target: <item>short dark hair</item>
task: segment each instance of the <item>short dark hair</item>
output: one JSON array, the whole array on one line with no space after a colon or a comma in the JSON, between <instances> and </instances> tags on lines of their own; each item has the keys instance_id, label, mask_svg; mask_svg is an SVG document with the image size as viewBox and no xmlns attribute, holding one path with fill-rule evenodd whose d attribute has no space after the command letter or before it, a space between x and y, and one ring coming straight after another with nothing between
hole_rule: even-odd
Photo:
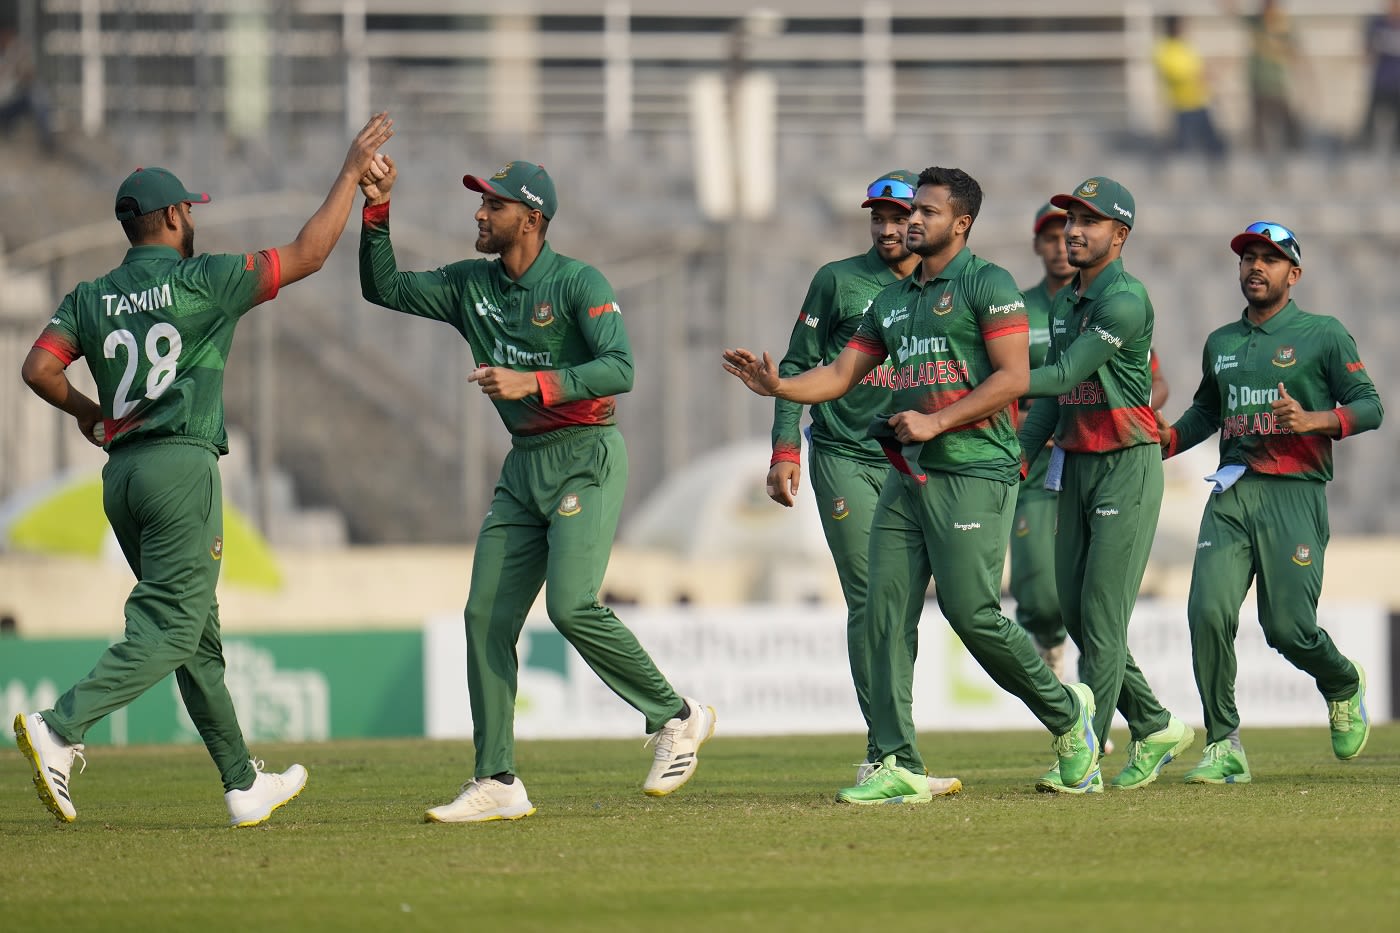
<instances>
[{"instance_id":1,"label":"short dark hair","mask_svg":"<svg viewBox=\"0 0 1400 933\"><path fill-rule=\"evenodd\" d=\"M148 241L157 237L162 227L164 208L160 208L119 222L130 244L134 245ZM119 200L116 205L117 212L137 210L138 206L134 198L127 197Z\"/></svg>"},{"instance_id":2,"label":"short dark hair","mask_svg":"<svg viewBox=\"0 0 1400 933\"><path fill-rule=\"evenodd\" d=\"M982 189L977 181L961 169L938 167L926 167L920 174L918 180L919 186L930 185L949 188L949 200L960 213L970 215L974 222L978 215L982 201Z\"/></svg>"}]
</instances>

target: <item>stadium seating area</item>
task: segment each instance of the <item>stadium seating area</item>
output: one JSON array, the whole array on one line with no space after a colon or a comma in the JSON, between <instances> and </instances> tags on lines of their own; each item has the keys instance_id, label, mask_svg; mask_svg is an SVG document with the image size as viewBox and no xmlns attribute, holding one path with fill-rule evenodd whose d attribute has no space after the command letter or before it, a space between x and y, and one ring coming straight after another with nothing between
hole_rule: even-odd
<instances>
[{"instance_id":1,"label":"stadium seating area","mask_svg":"<svg viewBox=\"0 0 1400 933\"><path fill-rule=\"evenodd\" d=\"M1163 154L1153 140L1162 122L1140 49L1151 23L1101 3L1068 3L1053 21L1017 0L990 0L979 17L896 17L872 34L891 43L892 137L870 137L870 22L886 5L794 2L772 4L786 19L748 37L743 66L776 76L776 211L765 220L712 221L696 207L697 159L686 99L691 77L735 68L743 4L717 3L706 17L663 16L670 5L635 0L627 38L628 126L615 130L613 24L596 3L539 3L540 17L491 17L495 4L371 3L358 25L332 0L294 2L259 27L284 38L269 66L277 87L258 131L240 131L231 58L107 56L102 125L88 130L77 2L45 0L34 19L44 72L53 85L66 159L42 167L21 132L0 144L6 158L67 189L44 216L0 221L9 273L36 274L52 301L76 279L109 268L123 244L106 206L116 182L135 164L166 164L217 201L199 213L199 248L230 251L287 242L319 200L363 111L392 108L401 134L390 146L404 173L394 197L394 238L402 267L426 269L472 255L474 198L457 186L460 176L520 155L545 163L557 181L562 206L550 236L557 250L598 264L617 288L638 360L636 388L619 408L632 455L631 511L671 474L708 451L767 433L770 408L731 382L718 367L721 348L738 344L780 352L811 273L819 263L861 250L866 242L859 193L867 179L893 166L961 165L981 180L987 197L970 245L1031 285L1038 269L1030 250L1030 218L1044 199L1094 173L1116 176L1136 193L1140 217L1125 258L1152 293L1174 416L1190 402L1205 335L1241 308L1229 237L1260 216L1294 225L1305 247L1306 275L1294 294L1305 308L1342 317L1356 337L1384 399L1400 398L1400 327L1392 317L1400 217L1394 206L1395 154L1344 152L1339 142L1361 105L1360 17L1372 3L1292 3L1303 38L1330 79L1308 99L1313 131L1306 151L1282 161L1260 158L1244 138L1239 83L1225 80L1220 111L1235 148L1221 165ZM356 543L463 542L471 538L508 439L485 402L462 380L471 362L455 333L369 306L358 296L354 221L327 268L242 329L229 375L228 411L260 456L288 473L300 504L338 509ZM1334 534L1400 533L1400 497L1388 468L1400 453L1391 430L1343 444L1331 496ZM180 5L112 3L103 26L112 49L133 49L164 34L169 44L232 21L231 5L208 3L204 14L167 12ZM34 411L23 411L28 441L0 450L0 498L75 456ZM49 313L42 301L0 298L0 347L25 347ZM1211 13L1197 30L1226 74L1238 71L1241 37L1233 22ZM492 97L508 74L526 75L532 112L503 127ZM513 72L495 45L523 31L538 67ZM7 421L25 405L9 384L0 394Z\"/></svg>"}]
</instances>

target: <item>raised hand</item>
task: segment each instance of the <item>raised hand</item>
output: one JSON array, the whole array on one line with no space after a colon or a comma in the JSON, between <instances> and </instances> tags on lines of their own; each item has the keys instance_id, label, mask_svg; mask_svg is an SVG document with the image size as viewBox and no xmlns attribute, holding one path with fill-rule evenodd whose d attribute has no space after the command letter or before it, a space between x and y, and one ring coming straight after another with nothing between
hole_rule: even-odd
<instances>
[{"instance_id":1,"label":"raised hand","mask_svg":"<svg viewBox=\"0 0 1400 933\"><path fill-rule=\"evenodd\" d=\"M365 126L361 129L352 142L346 156L343 170L357 180L362 179L370 169L379 150L394 134L392 129L393 123L387 112L380 112L372 116Z\"/></svg>"},{"instance_id":2,"label":"raised hand","mask_svg":"<svg viewBox=\"0 0 1400 933\"><path fill-rule=\"evenodd\" d=\"M775 396L781 380L776 365L768 353L764 352L761 359L747 349L726 349L723 353L724 369L741 380L752 391L761 396Z\"/></svg>"}]
</instances>

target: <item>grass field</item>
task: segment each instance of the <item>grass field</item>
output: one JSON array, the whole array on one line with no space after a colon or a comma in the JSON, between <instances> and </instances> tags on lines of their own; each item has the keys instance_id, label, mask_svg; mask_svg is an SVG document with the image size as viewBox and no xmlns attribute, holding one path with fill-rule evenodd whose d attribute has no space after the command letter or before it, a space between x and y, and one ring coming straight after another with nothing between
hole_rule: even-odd
<instances>
[{"instance_id":1,"label":"grass field","mask_svg":"<svg viewBox=\"0 0 1400 933\"><path fill-rule=\"evenodd\" d=\"M450 799L468 774L468 743L364 740L256 749L275 769L300 759L312 773L307 791L260 828L228 830L217 778L202 748L93 748L86 773L73 778L79 822L59 826L35 796L25 761L11 746L0 759L0 928L7 931L436 930L815 930L1308 930L1394 930L1400 903L1400 724L1376 728L1363 759L1342 765L1331 757L1324 722L1307 730L1251 730L1245 736L1256 783L1234 787L1194 787L1178 783L1202 744L1149 788L1082 799L1035 794L1030 783L1052 759L1043 734L926 734L920 744L934 772L961 776L965 793L917 807L838 808L831 796L853 774L854 737L725 738L722 731L705 748L697 778L671 798L653 800L639 791L650 758L638 742L522 742L517 761L539 813L523 821L463 826L423 824L423 809ZM1111 777L1124 762L1121 750L1104 770Z\"/></svg>"}]
</instances>

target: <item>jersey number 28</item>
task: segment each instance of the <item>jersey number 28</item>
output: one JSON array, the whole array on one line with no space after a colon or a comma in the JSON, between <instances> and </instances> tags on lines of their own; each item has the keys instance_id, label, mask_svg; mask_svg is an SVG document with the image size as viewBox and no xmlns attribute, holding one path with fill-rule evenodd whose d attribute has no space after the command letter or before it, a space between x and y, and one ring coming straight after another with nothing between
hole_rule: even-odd
<instances>
[{"instance_id":1,"label":"jersey number 28","mask_svg":"<svg viewBox=\"0 0 1400 933\"><path fill-rule=\"evenodd\" d=\"M146 379L145 398L153 400L159 398L176 378L178 358L182 349L181 335L173 325L165 322L156 323L146 334L144 342L145 355L150 364ZM126 350L126 364L113 401L113 418L118 419L126 417L141 401L129 397L138 370L139 354L136 336L129 330L118 330L109 334L104 343L104 356L109 359L116 359L118 347ZM166 344L162 353L161 341Z\"/></svg>"}]
</instances>

